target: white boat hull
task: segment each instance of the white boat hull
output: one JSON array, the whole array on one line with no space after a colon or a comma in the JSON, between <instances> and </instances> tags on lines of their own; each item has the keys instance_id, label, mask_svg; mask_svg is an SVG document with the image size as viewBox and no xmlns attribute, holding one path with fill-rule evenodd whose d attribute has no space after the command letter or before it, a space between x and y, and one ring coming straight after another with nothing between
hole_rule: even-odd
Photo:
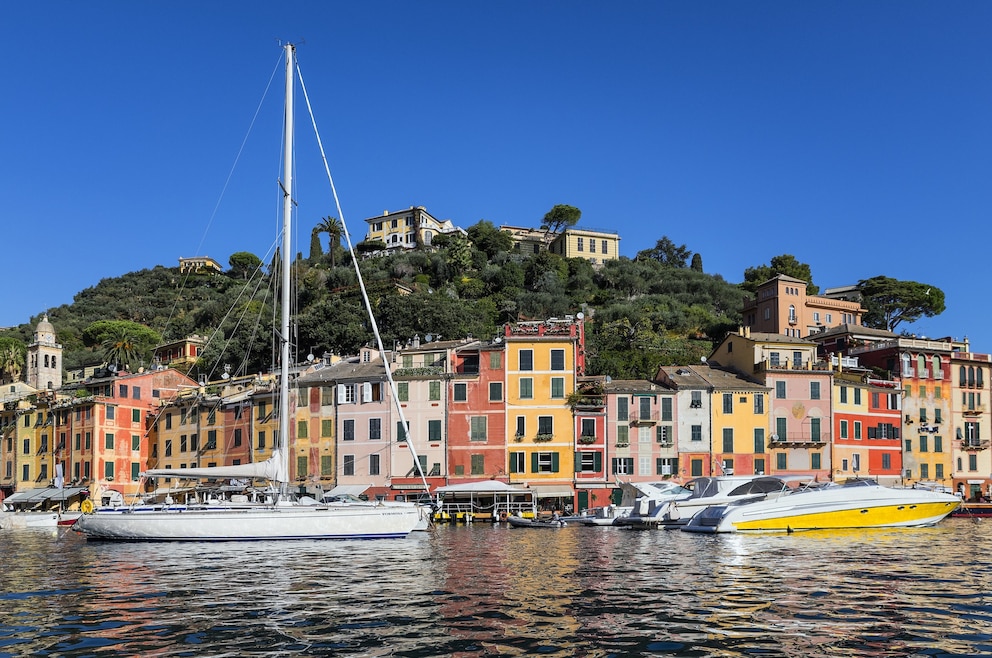
<instances>
[{"instance_id":1,"label":"white boat hull","mask_svg":"<svg viewBox=\"0 0 992 658\"><path fill-rule=\"evenodd\" d=\"M788 532L825 529L920 527L936 524L954 511L961 502L956 496L922 490L894 489L874 485L853 487L845 486L828 487L820 490L795 492L772 499L743 504L714 507L701 513L682 529L689 531L726 533L735 532Z\"/></svg>"},{"instance_id":2,"label":"white boat hull","mask_svg":"<svg viewBox=\"0 0 992 658\"><path fill-rule=\"evenodd\" d=\"M262 540L375 538L404 538L421 523L422 514L418 506L377 505L371 504L366 506L352 505L332 506L288 506L241 508L205 508L144 511L100 511L82 516L74 527L89 539L152 541L239 541Z\"/></svg>"}]
</instances>

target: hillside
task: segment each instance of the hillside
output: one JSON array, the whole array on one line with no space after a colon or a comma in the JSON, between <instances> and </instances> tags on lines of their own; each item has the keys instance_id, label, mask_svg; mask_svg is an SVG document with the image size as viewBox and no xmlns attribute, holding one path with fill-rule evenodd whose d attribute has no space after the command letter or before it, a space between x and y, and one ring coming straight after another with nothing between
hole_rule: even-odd
<instances>
[{"instance_id":1,"label":"hillside","mask_svg":"<svg viewBox=\"0 0 992 658\"><path fill-rule=\"evenodd\" d=\"M408 341L416 335L451 338L495 336L504 322L562 316L584 311L587 317L587 353L589 374L609 374L618 379L651 377L659 365L696 362L710 351L714 340L739 324L743 290L717 276L647 258L611 261L597 269L583 259L565 259L545 251L528 257L478 238L475 242L459 237L437 241L434 248L362 259L361 266L385 346ZM157 267L106 279L76 294L73 303L48 310L64 350L64 366L69 369L102 362L104 350L85 329L100 320L126 320L150 327L166 341L196 334L212 337L203 355L201 368L210 377L226 364L232 373L265 371L272 364L273 278L261 268L254 275L235 268L224 274L180 275L178 268ZM352 353L372 340L352 264L336 244L325 254L318 244L309 257L295 261L297 353ZM35 318L0 335L29 343ZM144 353L141 362L150 363L150 353Z\"/></svg>"}]
</instances>

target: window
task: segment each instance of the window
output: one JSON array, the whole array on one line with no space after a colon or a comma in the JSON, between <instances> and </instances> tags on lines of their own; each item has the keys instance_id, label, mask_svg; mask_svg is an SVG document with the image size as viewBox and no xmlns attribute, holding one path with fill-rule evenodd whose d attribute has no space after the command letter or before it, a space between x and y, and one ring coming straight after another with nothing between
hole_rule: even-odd
<instances>
[{"instance_id":1,"label":"window","mask_svg":"<svg viewBox=\"0 0 992 658\"><path fill-rule=\"evenodd\" d=\"M306 420L301 420L297 422L297 438L308 438L308 424Z\"/></svg>"},{"instance_id":2,"label":"window","mask_svg":"<svg viewBox=\"0 0 992 658\"><path fill-rule=\"evenodd\" d=\"M259 431L257 438L257 449L261 450L265 449L266 445L266 435L265 431Z\"/></svg>"},{"instance_id":3,"label":"window","mask_svg":"<svg viewBox=\"0 0 992 658\"><path fill-rule=\"evenodd\" d=\"M661 421L666 422L672 422L673 414L672 398L668 397L663 397L661 400Z\"/></svg>"},{"instance_id":4,"label":"window","mask_svg":"<svg viewBox=\"0 0 992 658\"><path fill-rule=\"evenodd\" d=\"M580 436L585 437L596 437L596 423L594 418L583 418L581 421L581 425Z\"/></svg>"},{"instance_id":5,"label":"window","mask_svg":"<svg viewBox=\"0 0 992 658\"><path fill-rule=\"evenodd\" d=\"M577 237L576 241L577 247L577 251L581 252L584 251L584 238L582 237Z\"/></svg>"},{"instance_id":6,"label":"window","mask_svg":"<svg viewBox=\"0 0 992 658\"><path fill-rule=\"evenodd\" d=\"M181 453L188 452L188 438L185 434L180 436L180 447L179 449Z\"/></svg>"},{"instance_id":7,"label":"window","mask_svg":"<svg viewBox=\"0 0 992 658\"><path fill-rule=\"evenodd\" d=\"M793 351L793 368L798 369L802 367L803 363L803 356L802 352L798 351Z\"/></svg>"},{"instance_id":8,"label":"window","mask_svg":"<svg viewBox=\"0 0 992 658\"><path fill-rule=\"evenodd\" d=\"M105 479L110 480L114 479L114 462L107 460L104 465L104 475Z\"/></svg>"},{"instance_id":9,"label":"window","mask_svg":"<svg viewBox=\"0 0 992 658\"><path fill-rule=\"evenodd\" d=\"M754 464L755 474L764 474L765 470L765 459L755 459Z\"/></svg>"},{"instance_id":10,"label":"window","mask_svg":"<svg viewBox=\"0 0 992 658\"><path fill-rule=\"evenodd\" d=\"M811 468L817 470L821 469L821 453L811 453ZM855 461L857 462L858 455L855 455Z\"/></svg>"},{"instance_id":11,"label":"window","mask_svg":"<svg viewBox=\"0 0 992 658\"><path fill-rule=\"evenodd\" d=\"M458 402L465 402L467 399L467 384L463 383L455 383L453 386L453 401Z\"/></svg>"},{"instance_id":12,"label":"window","mask_svg":"<svg viewBox=\"0 0 992 658\"><path fill-rule=\"evenodd\" d=\"M944 475L943 464L935 464L935 477L938 479L943 479Z\"/></svg>"},{"instance_id":13,"label":"window","mask_svg":"<svg viewBox=\"0 0 992 658\"><path fill-rule=\"evenodd\" d=\"M381 440L382 436L381 427L381 418L376 417L369 419L369 440ZM354 420L346 421L352 423L352 436L354 433Z\"/></svg>"},{"instance_id":14,"label":"window","mask_svg":"<svg viewBox=\"0 0 992 658\"><path fill-rule=\"evenodd\" d=\"M854 405L861 405L862 392L860 388L854 388Z\"/></svg>"},{"instance_id":15,"label":"window","mask_svg":"<svg viewBox=\"0 0 992 658\"><path fill-rule=\"evenodd\" d=\"M114 440L115 438L114 433L108 432L105 435L105 449L112 450L114 449Z\"/></svg>"},{"instance_id":16,"label":"window","mask_svg":"<svg viewBox=\"0 0 992 658\"><path fill-rule=\"evenodd\" d=\"M691 425L691 441L702 441L702 425Z\"/></svg>"},{"instance_id":17,"label":"window","mask_svg":"<svg viewBox=\"0 0 992 658\"><path fill-rule=\"evenodd\" d=\"M629 400L625 397L617 397L617 421L627 421L629 418Z\"/></svg>"},{"instance_id":18,"label":"window","mask_svg":"<svg viewBox=\"0 0 992 658\"><path fill-rule=\"evenodd\" d=\"M844 439L848 438L849 424L848 420L840 420L840 438Z\"/></svg>"},{"instance_id":19,"label":"window","mask_svg":"<svg viewBox=\"0 0 992 658\"><path fill-rule=\"evenodd\" d=\"M470 433L470 441L487 441L487 417L483 416L472 416L470 419L470 424L471 428Z\"/></svg>"},{"instance_id":20,"label":"window","mask_svg":"<svg viewBox=\"0 0 992 658\"><path fill-rule=\"evenodd\" d=\"M564 378L560 377L551 377L551 399L561 399L565 397L564 390Z\"/></svg>"},{"instance_id":21,"label":"window","mask_svg":"<svg viewBox=\"0 0 992 658\"><path fill-rule=\"evenodd\" d=\"M107 405L106 410L106 420L115 420L116 407ZM39 421L41 417L39 413Z\"/></svg>"},{"instance_id":22,"label":"window","mask_svg":"<svg viewBox=\"0 0 992 658\"><path fill-rule=\"evenodd\" d=\"M564 349L553 349L550 351L551 371L565 371L565 353Z\"/></svg>"},{"instance_id":23,"label":"window","mask_svg":"<svg viewBox=\"0 0 992 658\"><path fill-rule=\"evenodd\" d=\"M921 407L919 411L919 421L922 425L927 423L927 412L926 408Z\"/></svg>"},{"instance_id":24,"label":"window","mask_svg":"<svg viewBox=\"0 0 992 658\"><path fill-rule=\"evenodd\" d=\"M887 453L883 453L881 456L881 465L882 469L887 470L891 469L891 454Z\"/></svg>"},{"instance_id":25,"label":"window","mask_svg":"<svg viewBox=\"0 0 992 658\"><path fill-rule=\"evenodd\" d=\"M511 452L509 455L509 465L510 473L525 473L525 452Z\"/></svg>"},{"instance_id":26,"label":"window","mask_svg":"<svg viewBox=\"0 0 992 658\"><path fill-rule=\"evenodd\" d=\"M501 353L497 351L493 351L489 353L489 368L492 370L497 370L501 369Z\"/></svg>"},{"instance_id":27,"label":"window","mask_svg":"<svg viewBox=\"0 0 992 658\"><path fill-rule=\"evenodd\" d=\"M854 421L853 428L854 426L854 439L858 440L862 439L862 421Z\"/></svg>"},{"instance_id":28,"label":"window","mask_svg":"<svg viewBox=\"0 0 992 658\"><path fill-rule=\"evenodd\" d=\"M330 419L321 419L320 424L321 429L320 434L321 438L330 438L332 434L332 428L333 424Z\"/></svg>"},{"instance_id":29,"label":"window","mask_svg":"<svg viewBox=\"0 0 992 658\"><path fill-rule=\"evenodd\" d=\"M404 425L403 421L397 421L396 426L396 436L398 442L404 442L407 440L409 433L409 424Z\"/></svg>"},{"instance_id":30,"label":"window","mask_svg":"<svg viewBox=\"0 0 992 658\"><path fill-rule=\"evenodd\" d=\"M380 465L380 454L371 454L368 461L369 467L369 475L379 475L381 466Z\"/></svg>"},{"instance_id":31,"label":"window","mask_svg":"<svg viewBox=\"0 0 992 658\"><path fill-rule=\"evenodd\" d=\"M530 378L521 378L519 381L519 395L520 399L533 399L533 380Z\"/></svg>"},{"instance_id":32,"label":"window","mask_svg":"<svg viewBox=\"0 0 992 658\"><path fill-rule=\"evenodd\" d=\"M396 382L397 390L397 395L400 401L409 401L409 382Z\"/></svg>"},{"instance_id":33,"label":"window","mask_svg":"<svg viewBox=\"0 0 992 658\"><path fill-rule=\"evenodd\" d=\"M780 364L780 356L779 352L770 352L769 357L769 364L773 367L778 367Z\"/></svg>"},{"instance_id":34,"label":"window","mask_svg":"<svg viewBox=\"0 0 992 658\"><path fill-rule=\"evenodd\" d=\"M613 474L618 475L632 475L634 470L633 458L613 458L611 469Z\"/></svg>"},{"instance_id":35,"label":"window","mask_svg":"<svg viewBox=\"0 0 992 658\"><path fill-rule=\"evenodd\" d=\"M942 437L938 435L939 436L934 436L933 449L934 453L939 453L943 452Z\"/></svg>"},{"instance_id":36,"label":"window","mask_svg":"<svg viewBox=\"0 0 992 658\"><path fill-rule=\"evenodd\" d=\"M920 447L920 452L928 452L928 439L927 435L920 435L919 439Z\"/></svg>"},{"instance_id":37,"label":"window","mask_svg":"<svg viewBox=\"0 0 992 658\"><path fill-rule=\"evenodd\" d=\"M786 399L786 381L775 381L776 399Z\"/></svg>"},{"instance_id":38,"label":"window","mask_svg":"<svg viewBox=\"0 0 992 658\"><path fill-rule=\"evenodd\" d=\"M322 455L320 458L320 474L323 479L332 475L332 457L329 455ZM377 457L379 455L374 455Z\"/></svg>"},{"instance_id":39,"label":"window","mask_svg":"<svg viewBox=\"0 0 992 658\"><path fill-rule=\"evenodd\" d=\"M132 423L140 423L141 415L141 411L138 409L132 409Z\"/></svg>"},{"instance_id":40,"label":"window","mask_svg":"<svg viewBox=\"0 0 992 658\"><path fill-rule=\"evenodd\" d=\"M754 454L761 454L765 452L765 432L764 428L754 428Z\"/></svg>"},{"instance_id":41,"label":"window","mask_svg":"<svg viewBox=\"0 0 992 658\"><path fill-rule=\"evenodd\" d=\"M810 437L812 441L817 441L817 442L821 440L821 418L810 418Z\"/></svg>"},{"instance_id":42,"label":"window","mask_svg":"<svg viewBox=\"0 0 992 658\"><path fill-rule=\"evenodd\" d=\"M297 478L301 479L305 478L308 474L308 460L307 456L297 456Z\"/></svg>"},{"instance_id":43,"label":"window","mask_svg":"<svg viewBox=\"0 0 992 658\"><path fill-rule=\"evenodd\" d=\"M764 395L761 393L754 393L754 414L764 414Z\"/></svg>"},{"instance_id":44,"label":"window","mask_svg":"<svg viewBox=\"0 0 992 658\"><path fill-rule=\"evenodd\" d=\"M722 397L723 401L723 413L728 414L733 414L733 395L729 393L724 393Z\"/></svg>"},{"instance_id":45,"label":"window","mask_svg":"<svg viewBox=\"0 0 992 658\"><path fill-rule=\"evenodd\" d=\"M490 382L489 387L489 400L492 402L497 402L502 401L503 397L503 393L502 382Z\"/></svg>"},{"instance_id":46,"label":"window","mask_svg":"<svg viewBox=\"0 0 992 658\"><path fill-rule=\"evenodd\" d=\"M347 441L351 441L355 440L355 419L344 419L342 425L342 440Z\"/></svg>"},{"instance_id":47,"label":"window","mask_svg":"<svg viewBox=\"0 0 992 658\"><path fill-rule=\"evenodd\" d=\"M734 439L733 428L723 428L722 445L722 453L734 453Z\"/></svg>"},{"instance_id":48,"label":"window","mask_svg":"<svg viewBox=\"0 0 992 658\"><path fill-rule=\"evenodd\" d=\"M820 382L813 381L815 382L810 382L810 400L820 400Z\"/></svg>"},{"instance_id":49,"label":"window","mask_svg":"<svg viewBox=\"0 0 992 658\"><path fill-rule=\"evenodd\" d=\"M973 472L978 470L977 459L977 455L973 453L968 455L968 470Z\"/></svg>"},{"instance_id":50,"label":"window","mask_svg":"<svg viewBox=\"0 0 992 658\"><path fill-rule=\"evenodd\" d=\"M532 471L536 473L555 473L559 472L559 454L556 452L538 452L531 455L531 461Z\"/></svg>"},{"instance_id":51,"label":"window","mask_svg":"<svg viewBox=\"0 0 992 658\"><path fill-rule=\"evenodd\" d=\"M538 416L538 435L552 436L554 432L553 421L553 416Z\"/></svg>"},{"instance_id":52,"label":"window","mask_svg":"<svg viewBox=\"0 0 992 658\"><path fill-rule=\"evenodd\" d=\"M693 477L698 477L702 476L703 472L703 459L692 459L690 462L690 475Z\"/></svg>"},{"instance_id":53,"label":"window","mask_svg":"<svg viewBox=\"0 0 992 658\"><path fill-rule=\"evenodd\" d=\"M602 472L602 452L598 451L583 451L578 454L578 466L577 471L587 473Z\"/></svg>"},{"instance_id":54,"label":"window","mask_svg":"<svg viewBox=\"0 0 992 658\"><path fill-rule=\"evenodd\" d=\"M929 478L929 465L925 463L920 464L920 478L923 479Z\"/></svg>"},{"instance_id":55,"label":"window","mask_svg":"<svg viewBox=\"0 0 992 658\"><path fill-rule=\"evenodd\" d=\"M354 404L356 401L356 396L355 385L338 384L338 404Z\"/></svg>"},{"instance_id":56,"label":"window","mask_svg":"<svg viewBox=\"0 0 992 658\"><path fill-rule=\"evenodd\" d=\"M428 420L428 440L431 442L438 442L442 440L442 425L441 420Z\"/></svg>"},{"instance_id":57,"label":"window","mask_svg":"<svg viewBox=\"0 0 992 658\"><path fill-rule=\"evenodd\" d=\"M839 389L839 396L840 402L846 404L848 401L848 387L842 385Z\"/></svg>"},{"instance_id":58,"label":"window","mask_svg":"<svg viewBox=\"0 0 992 658\"><path fill-rule=\"evenodd\" d=\"M776 454L776 468L779 470L787 470L787 453L783 453Z\"/></svg>"},{"instance_id":59,"label":"window","mask_svg":"<svg viewBox=\"0 0 992 658\"><path fill-rule=\"evenodd\" d=\"M441 381L429 381L429 401L439 401L441 398Z\"/></svg>"},{"instance_id":60,"label":"window","mask_svg":"<svg viewBox=\"0 0 992 658\"><path fill-rule=\"evenodd\" d=\"M616 443L617 447L627 447L629 444L629 427L625 425L617 427L617 436Z\"/></svg>"},{"instance_id":61,"label":"window","mask_svg":"<svg viewBox=\"0 0 992 658\"><path fill-rule=\"evenodd\" d=\"M530 349L523 349L518 352L519 367L518 369L522 371L529 371L533 370L533 351Z\"/></svg>"},{"instance_id":62,"label":"window","mask_svg":"<svg viewBox=\"0 0 992 658\"><path fill-rule=\"evenodd\" d=\"M172 429L172 414L168 412L165 416L165 427L168 431L168 429Z\"/></svg>"},{"instance_id":63,"label":"window","mask_svg":"<svg viewBox=\"0 0 992 658\"><path fill-rule=\"evenodd\" d=\"M779 417L775 419L776 421L776 433L780 441L784 441L787 436L787 418L783 417Z\"/></svg>"},{"instance_id":64,"label":"window","mask_svg":"<svg viewBox=\"0 0 992 658\"><path fill-rule=\"evenodd\" d=\"M523 416L516 416L516 430L515 437L523 437L526 432L526 418Z\"/></svg>"},{"instance_id":65,"label":"window","mask_svg":"<svg viewBox=\"0 0 992 658\"><path fill-rule=\"evenodd\" d=\"M217 445L217 440L216 442L217 434L217 430L208 430L207 444L204 449L216 449Z\"/></svg>"},{"instance_id":66,"label":"window","mask_svg":"<svg viewBox=\"0 0 992 658\"><path fill-rule=\"evenodd\" d=\"M702 408L702 391L691 391L690 395L691 399L690 404L690 408Z\"/></svg>"},{"instance_id":67,"label":"window","mask_svg":"<svg viewBox=\"0 0 992 658\"><path fill-rule=\"evenodd\" d=\"M355 475L355 455L344 455L342 462L342 475L349 476Z\"/></svg>"}]
</instances>

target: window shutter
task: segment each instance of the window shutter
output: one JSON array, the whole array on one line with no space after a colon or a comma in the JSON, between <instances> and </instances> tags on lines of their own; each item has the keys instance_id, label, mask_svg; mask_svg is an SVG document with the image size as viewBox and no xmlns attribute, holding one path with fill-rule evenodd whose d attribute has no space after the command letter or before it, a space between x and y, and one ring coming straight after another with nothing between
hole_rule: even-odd
<instances>
[{"instance_id":1,"label":"window shutter","mask_svg":"<svg viewBox=\"0 0 992 658\"><path fill-rule=\"evenodd\" d=\"M868 439L872 439L876 438L876 427L872 426L871 426L869 427L868 428Z\"/></svg>"},{"instance_id":2,"label":"window shutter","mask_svg":"<svg viewBox=\"0 0 992 658\"><path fill-rule=\"evenodd\" d=\"M537 473L539 468L538 463L538 455L536 452L531 454L531 473Z\"/></svg>"},{"instance_id":3,"label":"window shutter","mask_svg":"<svg viewBox=\"0 0 992 658\"><path fill-rule=\"evenodd\" d=\"M560 456L558 452L554 452L552 455L552 463L551 470L555 473L559 472L560 468Z\"/></svg>"},{"instance_id":4,"label":"window shutter","mask_svg":"<svg viewBox=\"0 0 992 658\"><path fill-rule=\"evenodd\" d=\"M338 404L344 404L346 397L345 388L345 384L338 384L337 389L337 400Z\"/></svg>"},{"instance_id":5,"label":"window shutter","mask_svg":"<svg viewBox=\"0 0 992 658\"><path fill-rule=\"evenodd\" d=\"M603 457L601 452L597 451L594 454L594 468L596 472L601 472L603 468Z\"/></svg>"},{"instance_id":6,"label":"window shutter","mask_svg":"<svg viewBox=\"0 0 992 658\"><path fill-rule=\"evenodd\" d=\"M367 403L372 401L372 384L369 382L364 382L362 385L362 399L363 403Z\"/></svg>"}]
</instances>

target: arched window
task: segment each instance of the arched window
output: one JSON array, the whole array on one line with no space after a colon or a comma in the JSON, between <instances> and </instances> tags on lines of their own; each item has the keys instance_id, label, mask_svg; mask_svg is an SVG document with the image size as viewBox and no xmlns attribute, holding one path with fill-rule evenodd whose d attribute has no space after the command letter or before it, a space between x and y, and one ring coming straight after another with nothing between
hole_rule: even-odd
<instances>
[{"instance_id":1,"label":"arched window","mask_svg":"<svg viewBox=\"0 0 992 658\"><path fill-rule=\"evenodd\" d=\"M974 387L975 383L975 375L973 366L969 366L968 368L967 387Z\"/></svg>"},{"instance_id":2,"label":"arched window","mask_svg":"<svg viewBox=\"0 0 992 658\"><path fill-rule=\"evenodd\" d=\"M976 374L976 386L982 389L983 385L983 371L981 367L977 367Z\"/></svg>"},{"instance_id":3,"label":"arched window","mask_svg":"<svg viewBox=\"0 0 992 658\"><path fill-rule=\"evenodd\" d=\"M911 376L910 357L908 354L902 354L901 357L902 365L902 369L901 376L906 377Z\"/></svg>"},{"instance_id":4,"label":"arched window","mask_svg":"<svg viewBox=\"0 0 992 658\"><path fill-rule=\"evenodd\" d=\"M942 364L941 356L936 355L932 357L932 361L933 377L939 380L941 372Z\"/></svg>"},{"instance_id":5,"label":"arched window","mask_svg":"<svg viewBox=\"0 0 992 658\"><path fill-rule=\"evenodd\" d=\"M44 357L44 367L47 368L49 367L49 355L46 354Z\"/></svg>"},{"instance_id":6,"label":"arched window","mask_svg":"<svg viewBox=\"0 0 992 658\"><path fill-rule=\"evenodd\" d=\"M51 366L54 370L56 367L56 357L53 355L51 358Z\"/></svg>"},{"instance_id":7,"label":"arched window","mask_svg":"<svg viewBox=\"0 0 992 658\"><path fill-rule=\"evenodd\" d=\"M797 318L796 317L796 310L794 305L790 305L788 311L789 315L788 317L790 322L795 322Z\"/></svg>"},{"instance_id":8,"label":"arched window","mask_svg":"<svg viewBox=\"0 0 992 658\"><path fill-rule=\"evenodd\" d=\"M962 365L959 370L959 387L965 387L967 383L966 371L966 367Z\"/></svg>"},{"instance_id":9,"label":"arched window","mask_svg":"<svg viewBox=\"0 0 992 658\"><path fill-rule=\"evenodd\" d=\"M926 358L923 354L919 354L917 358L917 366L918 370L917 375L919 377L923 377L926 366Z\"/></svg>"}]
</instances>

